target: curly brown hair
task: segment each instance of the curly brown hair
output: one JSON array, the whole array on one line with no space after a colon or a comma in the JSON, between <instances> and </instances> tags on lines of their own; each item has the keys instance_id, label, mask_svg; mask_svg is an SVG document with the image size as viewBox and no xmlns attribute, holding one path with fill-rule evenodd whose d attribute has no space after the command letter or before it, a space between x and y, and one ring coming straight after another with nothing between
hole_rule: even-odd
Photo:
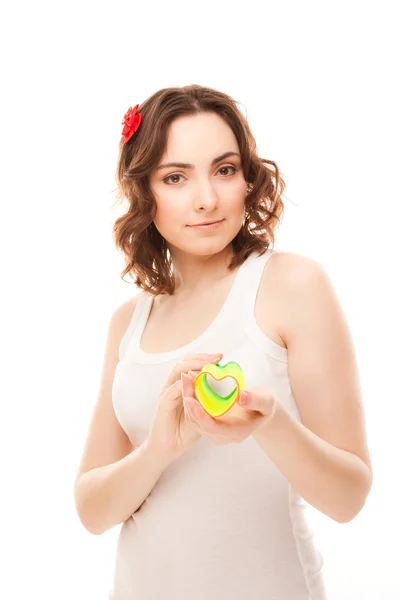
<instances>
[{"instance_id":1,"label":"curly brown hair","mask_svg":"<svg viewBox=\"0 0 400 600\"><path fill-rule=\"evenodd\" d=\"M275 242L274 232L282 216L284 207L282 199L286 185L275 162L258 157L255 141L247 120L237 106L238 102L226 94L211 88L198 85L189 85L182 87L172 87L159 90L142 103L136 111L142 113L142 124L127 143L121 136L116 176L117 184L117 202L127 198L129 206L126 213L117 218L113 226L113 237L116 248L124 253L126 267L120 274L122 280L127 273L136 275L135 285L155 296L162 294L174 295L175 279L166 241L155 226L153 220L156 213L156 203L149 184L150 174L159 162L166 146L169 125L178 117L206 112L216 112L231 127L239 146L243 171L248 191L245 202L245 220L241 229L231 243L234 253L228 269L232 270L241 265L252 252L257 251L260 256Z\"/></svg>"}]
</instances>

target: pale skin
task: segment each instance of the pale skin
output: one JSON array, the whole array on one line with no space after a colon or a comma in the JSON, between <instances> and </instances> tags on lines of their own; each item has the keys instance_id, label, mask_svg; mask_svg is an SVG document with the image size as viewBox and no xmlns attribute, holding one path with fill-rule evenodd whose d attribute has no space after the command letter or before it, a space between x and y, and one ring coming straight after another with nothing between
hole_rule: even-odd
<instances>
[{"instance_id":1,"label":"pale skin","mask_svg":"<svg viewBox=\"0 0 400 600\"><path fill-rule=\"evenodd\" d=\"M269 260L262 279L261 286L269 279L268 290L273 290L278 302L273 302L275 313L268 312L268 300L263 306L267 326L263 329L267 336L272 318L288 350L288 370L291 387L302 419L300 424L279 401L276 405L272 393L264 386L251 389L261 393L262 399L249 405L248 422L238 419L228 425L210 417L193 396L193 383L184 376L184 402L190 416L204 436L225 438L225 443L241 441L251 434L299 494L317 509L338 522L349 522L360 512L369 494L373 478L372 466L367 443L363 405L356 359L348 324L326 272L314 260L291 253L277 252Z\"/></svg>"},{"instance_id":2,"label":"pale skin","mask_svg":"<svg viewBox=\"0 0 400 600\"><path fill-rule=\"evenodd\" d=\"M258 325L266 336L288 350L288 375L303 423L296 421L267 387L261 386L250 389L261 394L242 410L248 418L221 422L208 416L194 397L192 379L182 374L182 400L186 415L200 436L208 436L216 443L238 443L251 434L301 496L322 512L339 522L347 522L356 516L366 501L372 482L372 468L367 444L359 376L349 327L327 274L315 260L288 252L275 252L264 268L255 304L254 315ZM223 304L236 273L227 270L232 251L231 242L243 224L247 187L239 157L232 155L212 164L212 160L228 152L240 152L236 140L228 125L216 114L202 114L183 117L172 123L166 149L160 163L181 162L193 164L193 168L164 167L153 172L150 182L158 205L154 224L166 240L171 253L177 284L174 296L156 296L141 339L141 348L148 353L167 352L183 346L198 337L213 321ZM113 378L118 359L118 346L131 318L135 302L128 301L116 310L111 322L99 396L77 478L82 484L78 497L85 515L91 515L94 506L101 508L92 532L101 532L131 515L135 504L141 502L155 483L164 466L158 465L156 456L144 448L140 455L132 456L133 446L116 418L110 401ZM189 224L224 218L223 225L213 232L204 233L188 228ZM133 469L144 486L143 491L127 488L127 479L134 482ZM103 506L107 507L114 507L105 522ZM107 469L96 478L96 467ZM82 477L86 473L94 476L85 482ZM221 349L213 347L207 351L216 354ZM104 504L98 500L104 496Z\"/></svg>"},{"instance_id":3,"label":"pale skin","mask_svg":"<svg viewBox=\"0 0 400 600\"><path fill-rule=\"evenodd\" d=\"M255 309L260 326L267 336L288 350L288 367L290 382L303 421L299 424L264 387L264 405L249 407L247 424L241 418L228 423L211 418L194 398L192 379L182 375L183 395L188 416L202 434L214 439L237 442L252 434L263 449L271 456L276 455L276 461L287 478L310 503L339 521L350 521L364 505L372 484L372 466L367 444L364 415L357 365L349 327L327 273L315 260L292 253L277 252L268 262L263 274ZM194 117L185 117L172 124L168 147L160 164L183 160L196 166L192 169L168 167L156 171L151 183L158 202L155 225L168 242L178 281L176 296L163 299L153 305L153 327L148 336L157 329L160 340L159 314L179 314L180 319L169 321L170 335L162 339L174 340L171 345L178 347L195 338L201 331L191 329L189 314L198 314L204 304L204 291L216 284L225 296L233 275L225 269L231 250L229 242L242 226L247 185L242 173L239 157L230 157L229 164L238 170L222 182L210 160L227 151L239 152L237 143L229 127L215 114L201 114ZM202 234L187 228L187 224L225 217L224 227L212 234ZM152 339L144 334L142 348L148 351L167 351L174 348L150 349ZM229 283L217 285L226 276ZM269 294L264 294L267 279ZM180 333L178 323L183 324Z\"/></svg>"},{"instance_id":4,"label":"pale skin","mask_svg":"<svg viewBox=\"0 0 400 600\"><path fill-rule=\"evenodd\" d=\"M211 164L214 159L228 152L240 154L237 140L229 127L218 115L203 113L199 115L182 117L173 122L170 127L167 148L159 164L182 162L194 165L194 168L170 167L155 170L151 175L150 184L156 199L157 209L154 224L167 241L174 267L174 272L177 280L176 296L182 299L193 298L227 275L227 265L231 256L230 242L240 230L245 216L245 199L248 187L241 168L240 156L232 155ZM187 226L203 221L225 219L216 234L197 231Z\"/></svg>"},{"instance_id":5,"label":"pale skin","mask_svg":"<svg viewBox=\"0 0 400 600\"><path fill-rule=\"evenodd\" d=\"M212 321L222 305L237 271L229 272L227 268L232 254L231 241L241 229L245 215L245 204L247 185L241 166L240 156L233 154L212 164L216 158L230 152L240 154L236 139L230 128L218 115L208 113L177 119L170 126L167 148L158 164L183 163L193 164L195 168L170 167L156 168L150 178L151 187L156 199L157 209L154 224L167 241L173 262L177 285L173 296L159 296L155 298L141 341L142 350L149 352L165 352L182 346L201 334ZM225 220L216 233L199 232L189 228L189 224L221 218ZM273 321L266 322L265 311L262 315L256 305L256 312L267 333L276 343L285 346L285 342L277 330ZM197 320L193 322L192 314L197 314ZM158 345L154 346L155 338Z\"/></svg>"}]
</instances>

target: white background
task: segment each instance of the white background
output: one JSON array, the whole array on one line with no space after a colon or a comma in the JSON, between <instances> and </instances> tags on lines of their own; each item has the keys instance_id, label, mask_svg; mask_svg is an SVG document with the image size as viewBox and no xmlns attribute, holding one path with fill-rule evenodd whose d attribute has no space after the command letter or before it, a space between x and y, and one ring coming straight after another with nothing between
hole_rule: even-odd
<instances>
[{"instance_id":1,"label":"white background","mask_svg":"<svg viewBox=\"0 0 400 600\"><path fill-rule=\"evenodd\" d=\"M276 248L314 257L327 269L351 326L363 389L369 444L374 466L374 485L366 506L353 522L341 525L316 512L317 539L325 556L325 574L330 600L400 598L398 497L399 417L399 251L398 247L399 161L398 21L395 17L396 2L294 2L197 3L13 2L2 8L1 21L1 274L2 407L1 430L1 596L10 600L35 597L46 599L107 599L119 526L101 536L92 536L81 525L74 509L73 484L98 388L108 320L116 305L138 292L134 285L122 282L123 257L114 249L111 232L115 217L115 172L122 117L128 109L163 87L196 83L221 89L240 102L256 138L260 156L277 161L287 182L285 217L277 235Z\"/></svg>"}]
</instances>

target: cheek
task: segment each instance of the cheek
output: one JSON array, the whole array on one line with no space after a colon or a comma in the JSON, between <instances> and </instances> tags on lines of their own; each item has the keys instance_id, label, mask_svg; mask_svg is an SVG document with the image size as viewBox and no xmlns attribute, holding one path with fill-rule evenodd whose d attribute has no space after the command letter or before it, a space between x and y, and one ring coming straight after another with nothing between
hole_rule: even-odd
<instances>
[{"instance_id":1,"label":"cheek","mask_svg":"<svg viewBox=\"0 0 400 600\"><path fill-rule=\"evenodd\" d=\"M155 220L159 226L163 228L170 229L175 226L179 226L180 223L184 223L184 219L185 217L184 212L179 204L166 201L158 202L157 209L157 214L156 212Z\"/></svg>"},{"instance_id":2,"label":"cheek","mask_svg":"<svg viewBox=\"0 0 400 600\"><path fill-rule=\"evenodd\" d=\"M238 182L229 189L226 190L227 194L226 195L225 201L228 202L234 212L240 213L244 208L245 200L247 193L247 183L243 180Z\"/></svg>"},{"instance_id":3,"label":"cheek","mask_svg":"<svg viewBox=\"0 0 400 600\"><path fill-rule=\"evenodd\" d=\"M226 204L229 210L230 214L238 218L244 217L245 209L245 197L241 189L236 193L231 195L229 199L227 199Z\"/></svg>"}]
</instances>

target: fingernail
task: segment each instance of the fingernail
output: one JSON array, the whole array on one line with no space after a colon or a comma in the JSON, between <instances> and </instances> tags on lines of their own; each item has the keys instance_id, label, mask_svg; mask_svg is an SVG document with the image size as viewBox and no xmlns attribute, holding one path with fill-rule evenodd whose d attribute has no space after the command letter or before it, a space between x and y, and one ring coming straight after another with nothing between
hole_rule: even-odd
<instances>
[{"instance_id":1,"label":"fingernail","mask_svg":"<svg viewBox=\"0 0 400 600\"><path fill-rule=\"evenodd\" d=\"M247 404L247 403L249 399L249 394L246 392L242 392L239 400L239 404L243 405Z\"/></svg>"}]
</instances>

